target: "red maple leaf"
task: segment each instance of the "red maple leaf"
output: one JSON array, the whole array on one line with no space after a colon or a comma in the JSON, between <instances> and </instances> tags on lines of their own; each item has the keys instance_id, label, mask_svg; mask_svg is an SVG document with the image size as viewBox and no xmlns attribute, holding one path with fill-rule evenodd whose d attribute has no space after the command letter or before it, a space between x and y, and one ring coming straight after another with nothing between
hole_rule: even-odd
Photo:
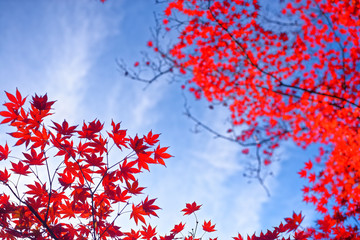
<instances>
[{"instance_id":1,"label":"red maple leaf","mask_svg":"<svg viewBox=\"0 0 360 240\"><path fill-rule=\"evenodd\" d=\"M10 178L11 174L8 173L7 169L6 169L3 171L0 170L0 181L6 183L7 183L9 178Z\"/></svg>"},{"instance_id":2,"label":"red maple leaf","mask_svg":"<svg viewBox=\"0 0 360 240\"><path fill-rule=\"evenodd\" d=\"M51 107L55 102L56 101L52 101L48 102L47 94L46 94L42 96L38 96L36 93L34 97L32 97L32 102L30 102L32 106L39 110L39 111L43 111L43 110L47 111L51 109Z\"/></svg>"},{"instance_id":3,"label":"red maple leaf","mask_svg":"<svg viewBox=\"0 0 360 240\"><path fill-rule=\"evenodd\" d=\"M45 163L43 163L47 158L44 157L44 153L42 152L41 151L38 155L35 150L35 149L32 148L31 150L31 154L25 153L23 153L26 159L25 158L24 162L30 165L42 165Z\"/></svg>"},{"instance_id":4,"label":"red maple leaf","mask_svg":"<svg viewBox=\"0 0 360 240\"><path fill-rule=\"evenodd\" d=\"M74 175L73 177L69 171L67 171L63 173L59 173L57 174L61 177L58 178L59 183L64 187L64 190L70 186L71 186L71 185L74 181Z\"/></svg>"},{"instance_id":5,"label":"red maple leaf","mask_svg":"<svg viewBox=\"0 0 360 240\"><path fill-rule=\"evenodd\" d=\"M151 199L149 200L147 196L146 199L140 204L142 204L142 208L146 215L152 215L158 217L158 216L155 212L155 210L161 209L159 207L153 204L154 203L156 199Z\"/></svg>"},{"instance_id":6,"label":"red maple leaf","mask_svg":"<svg viewBox=\"0 0 360 240\"><path fill-rule=\"evenodd\" d=\"M130 219L133 218L136 224L138 224L138 220L142 221L141 222L145 223L145 217L144 219L143 215L146 215L141 205L136 205L132 204L132 211L130 215Z\"/></svg>"},{"instance_id":7,"label":"red maple leaf","mask_svg":"<svg viewBox=\"0 0 360 240\"><path fill-rule=\"evenodd\" d=\"M85 138L90 140L96 137L97 137L97 133L99 133L103 128L104 124L100 124L102 123L100 121L95 119L87 125L85 122L83 123L82 130L80 131L78 131L80 138Z\"/></svg>"},{"instance_id":8,"label":"red maple leaf","mask_svg":"<svg viewBox=\"0 0 360 240\"><path fill-rule=\"evenodd\" d=\"M186 204L186 208L185 208L181 211L185 212L184 215L189 215L196 211L198 211L202 205L197 205L196 202L191 203L193 204L188 203Z\"/></svg>"},{"instance_id":9,"label":"red maple leaf","mask_svg":"<svg viewBox=\"0 0 360 240\"><path fill-rule=\"evenodd\" d=\"M151 130L147 135L146 137L145 134L143 138L146 143L152 146L158 142L159 142L158 137L159 139L160 134L153 134Z\"/></svg>"},{"instance_id":10,"label":"red maple leaf","mask_svg":"<svg viewBox=\"0 0 360 240\"><path fill-rule=\"evenodd\" d=\"M144 145L143 140L142 138L138 138L137 134L135 137L136 138L130 138L130 145L129 143L130 148L132 148L137 154L142 153L144 153L145 150L149 148L148 146Z\"/></svg>"},{"instance_id":11,"label":"red maple leaf","mask_svg":"<svg viewBox=\"0 0 360 240\"><path fill-rule=\"evenodd\" d=\"M127 189L129 193L136 195L143 193L141 192L146 188L142 187L139 187L139 184L137 180L135 182L134 180L132 184L128 181L126 181L127 188L125 189Z\"/></svg>"},{"instance_id":12,"label":"red maple leaf","mask_svg":"<svg viewBox=\"0 0 360 240\"><path fill-rule=\"evenodd\" d=\"M129 179L133 181L137 181L136 180L133 174L139 173L141 171L136 168L133 168L133 166L137 163L134 161L127 162L127 160L126 158L120 166L120 171L118 172L118 176L122 182L124 179L125 181Z\"/></svg>"},{"instance_id":13,"label":"red maple leaf","mask_svg":"<svg viewBox=\"0 0 360 240\"><path fill-rule=\"evenodd\" d=\"M167 147L160 148L160 146L159 144L155 151L154 152L154 160L159 163L165 166L165 163L163 159L166 159L172 157L170 154L166 153L166 150L169 148Z\"/></svg>"},{"instance_id":14,"label":"red maple leaf","mask_svg":"<svg viewBox=\"0 0 360 240\"><path fill-rule=\"evenodd\" d=\"M113 128L111 133L108 132L109 137L113 139L114 143L116 144L119 149L121 149L121 146L123 146L127 148L127 143L129 139L127 138L126 137L126 130L121 130L120 127L120 123L115 124L113 120L111 124Z\"/></svg>"},{"instance_id":15,"label":"red maple leaf","mask_svg":"<svg viewBox=\"0 0 360 240\"><path fill-rule=\"evenodd\" d=\"M170 231L175 234L179 233L184 229L185 225L185 223L184 225L181 221L179 224L175 225L173 229Z\"/></svg>"},{"instance_id":16,"label":"red maple leaf","mask_svg":"<svg viewBox=\"0 0 360 240\"><path fill-rule=\"evenodd\" d=\"M77 125L75 126L69 126L68 122L65 119L62 124L63 125L61 125L57 123L52 121L55 126L51 128L55 129L58 133L59 134L63 135L63 137L68 138L72 136L76 131Z\"/></svg>"},{"instance_id":17,"label":"red maple leaf","mask_svg":"<svg viewBox=\"0 0 360 240\"><path fill-rule=\"evenodd\" d=\"M4 147L0 145L0 161L3 160L7 159L9 154L11 151L9 151L9 146L8 148L7 142Z\"/></svg>"},{"instance_id":18,"label":"red maple leaf","mask_svg":"<svg viewBox=\"0 0 360 240\"><path fill-rule=\"evenodd\" d=\"M23 161L19 161L17 164L12 162L11 163L13 168L11 169L10 170L17 174L24 175L26 176L27 175L32 172L30 171L29 170L29 165L25 165L21 162Z\"/></svg>"},{"instance_id":19,"label":"red maple leaf","mask_svg":"<svg viewBox=\"0 0 360 240\"><path fill-rule=\"evenodd\" d=\"M26 185L30 190L26 192L28 194L38 196L46 196L47 194L46 187L46 183L43 185L42 186L39 182L35 182L35 184L28 184Z\"/></svg>"},{"instance_id":20,"label":"red maple leaf","mask_svg":"<svg viewBox=\"0 0 360 240\"><path fill-rule=\"evenodd\" d=\"M13 95L5 91L6 95L10 102L4 104L8 109L8 110L12 109L17 110L23 106L26 100L26 97L24 98L23 99L18 89L16 89L16 96Z\"/></svg>"},{"instance_id":21,"label":"red maple leaf","mask_svg":"<svg viewBox=\"0 0 360 240\"><path fill-rule=\"evenodd\" d=\"M153 238L156 234L156 227L154 228L149 224L147 227L143 226L143 230L139 232L141 233L143 237L141 238L149 240Z\"/></svg>"},{"instance_id":22,"label":"red maple leaf","mask_svg":"<svg viewBox=\"0 0 360 240\"><path fill-rule=\"evenodd\" d=\"M215 225L213 225L211 224L211 220L207 221L209 222L204 221L204 224L202 226L203 230L207 232L211 232L216 231L215 229Z\"/></svg>"}]
</instances>

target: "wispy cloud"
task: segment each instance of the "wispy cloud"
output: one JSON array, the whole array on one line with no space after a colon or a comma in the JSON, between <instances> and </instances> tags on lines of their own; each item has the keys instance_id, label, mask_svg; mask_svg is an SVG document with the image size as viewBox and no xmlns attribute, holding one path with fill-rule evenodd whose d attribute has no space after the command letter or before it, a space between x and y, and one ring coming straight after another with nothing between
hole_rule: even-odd
<instances>
[{"instance_id":1,"label":"wispy cloud","mask_svg":"<svg viewBox=\"0 0 360 240\"><path fill-rule=\"evenodd\" d=\"M110 28L113 24L108 25L106 16L100 7L90 3L85 5L77 2L73 2L71 7L63 5L60 9L58 5L47 8L49 15L54 14L52 23L48 26L49 34L49 49L52 53L51 58L45 70L48 81L46 87L51 96L61 102L57 108L57 115L75 119L80 116L81 120L86 114L80 106L87 90L89 74L90 70L95 67L95 64L99 55L104 48L104 44L105 40L114 30ZM121 19L114 16L113 22Z\"/></svg>"}]
</instances>

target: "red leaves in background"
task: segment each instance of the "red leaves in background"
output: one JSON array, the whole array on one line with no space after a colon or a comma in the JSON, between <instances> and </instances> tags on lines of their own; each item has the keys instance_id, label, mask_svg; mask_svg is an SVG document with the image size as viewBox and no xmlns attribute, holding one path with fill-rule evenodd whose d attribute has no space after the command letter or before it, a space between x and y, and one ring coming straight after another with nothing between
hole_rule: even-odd
<instances>
[{"instance_id":1,"label":"red leaves in background","mask_svg":"<svg viewBox=\"0 0 360 240\"><path fill-rule=\"evenodd\" d=\"M243 155L244 154L248 154L249 153L249 149L247 148L246 148L242 150Z\"/></svg>"},{"instance_id":2,"label":"red leaves in background","mask_svg":"<svg viewBox=\"0 0 360 240\"><path fill-rule=\"evenodd\" d=\"M304 200L315 204L321 222L312 237L316 239L356 239L360 236L358 223L341 218L329 219L327 214L335 218L337 212L342 216L359 220L360 211L354 210L359 208L360 190L359 152L360 146L359 136L360 92L358 87L360 83L359 70L360 38L359 1L341 0L310 1L306 0L287 1L279 0L275 9L269 1L251 1L223 0L217 1L183 0L172 0L167 3L159 32L169 39L156 36L155 42L159 50L157 56L161 59L159 67L166 61L166 67L174 69L173 77L181 82L197 99L203 97L212 104L217 103L226 103L230 112L228 119L232 120L231 134L224 135L228 140L237 142L244 146L253 146L257 148L258 167L252 165L253 173L271 165L273 152L283 140L289 140L304 148L314 144L320 149L320 155L314 159L318 164L314 170L313 160L306 163L304 168L298 172L309 183L304 190ZM154 76L159 76L164 72L154 70ZM169 48L165 43L170 39L173 43ZM242 129L240 135L235 134L235 129ZM327 148L326 155L321 148L320 144ZM154 60L150 69L155 69L156 64ZM243 149L243 154L249 154L248 149ZM181 77L180 73L185 73L187 77ZM182 27L172 28L180 23ZM267 237L272 238L268 232Z\"/></svg>"}]
</instances>

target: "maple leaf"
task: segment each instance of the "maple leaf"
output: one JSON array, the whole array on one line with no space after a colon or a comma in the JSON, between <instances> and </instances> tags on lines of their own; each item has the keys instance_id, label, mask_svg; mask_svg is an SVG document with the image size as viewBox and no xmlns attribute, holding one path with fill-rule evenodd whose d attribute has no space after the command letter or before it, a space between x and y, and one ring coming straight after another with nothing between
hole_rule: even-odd
<instances>
[{"instance_id":1,"label":"maple leaf","mask_svg":"<svg viewBox=\"0 0 360 240\"><path fill-rule=\"evenodd\" d=\"M297 173L299 174L301 178L306 178L307 174L307 171L304 169L301 170Z\"/></svg>"},{"instance_id":2,"label":"maple leaf","mask_svg":"<svg viewBox=\"0 0 360 240\"><path fill-rule=\"evenodd\" d=\"M9 109L7 110L13 109L17 110L23 106L26 100L26 97L24 98L23 99L18 89L16 89L16 97L13 95L5 91L6 95L10 102L6 104L3 104Z\"/></svg>"},{"instance_id":3,"label":"maple leaf","mask_svg":"<svg viewBox=\"0 0 360 240\"><path fill-rule=\"evenodd\" d=\"M77 147L77 151L80 156L83 157L87 156L87 155L92 153L94 151L92 150L94 149L90 148L90 144L91 143L87 142L83 144L82 142L79 142L79 145Z\"/></svg>"},{"instance_id":4,"label":"maple leaf","mask_svg":"<svg viewBox=\"0 0 360 240\"><path fill-rule=\"evenodd\" d=\"M301 212L298 214L297 215L294 211L293 214L292 218L285 218L286 223L285 228L289 229L288 230L288 231L292 231L298 228L298 227L301 223L302 222L304 217L302 216Z\"/></svg>"},{"instance_id":5,"label":"maple leaf","mask_svg":"<svg viewBox=\"0 0 360 240\"><path fill-rule=\"evenodd\" d=\"M3 171L0 170L0 181L4 183L7 183L9 178L10 178L11 174L8 173L7 169L6 169Z\"/></svg>"},{"instance_id":6,"label":"maple leaf","mask_svg":"<svg viewBox=\"0 0 360 240\"><path fill-rule=\"evenodd\" d=\"M179 224L175 225L173 229L170 231L175 234L179 233L184 229L185 225L185 223L184 225L181 221Z\"/></svg>"},{"instance_id":7,"label":"maple leaf","mask_svg":"<svg viewBox=\"0 0 360 240\"><path fill-rule=\"evenodd\" d=\"M8 148L7 142L4 147L0 145L0 161L3 160L7 159L9 154L11 151L9 151L9 146Z\"/></svg>"},{"instance_id":8,"label":"maple leaf","mask_svg":"<svg viewBox=\"0 0 360 240\"><path fill-rule=\"evenodd\" d=\"M22 154L27 158L23 161L26 163L30 165L42 165L45 163L43 163L47 158L44 157L44 153L42 152L38 154L36 153L35 149L32 148L30 152L31 152L31 154L25 153Z\"/></svg>"},{"instance_id":9,"label":"maple leaf","mask_svg":"<svg viewBox=\"0 0 360 240\"><path fill-rule=\"evenodd\" d=\"M130 148L132 148L137 154L142 153L144 153L145 150L149 148L148 146L144 145L143 140L141 137L140 140L136 134L135 138L131 138L129 139L130 141L130 145L129 143Z\"/></svg>"},{"instance_id":10,"label":"maple leaf","mask_svg":"<svg viewBox=\"0 0 360 240\"><path fill-rule=\"evenodd\" d=\"M215 225L211 225L211 221L210 219L207 223L205 220L202 226L203 230L207 232L211 232L216 231L215 229Z\"/></svg>"},{"instance_id":11,"label":"maple leaf","mask_svg":"<svg viewBox=\"0 0 360 240\"><path fill-rule=\"evenodd\" d=\"M134 180L132 184L127 181L126 182L127 188L125 189L127 189L129 193L133 194L135 195L143 193L141 192L146 188L142 187L139 187L138 181L136 180L135 182Z\"/></svg>"},{"instance_id":12,"label":"maple leaf","mask_svg":"<svg viewBox=\"0 0 360 240\"><path fill-rule=\"evenodd\" d=\"M154 152L154 160L159 163L165 166L165 162L162 160L165 159L172 157L171 155L165 152L168 148L169 147L166 147L160 148L160 146L159 144L155 151Z\"/></svg>"},{"instance_id":13,"label":"maple leaf","mask_svg":"<svg viewBox=\"0 0 360 240\"><path fill-rule=\"evenodd\" d=\"M65 201L60 203L60 213L62 216L62 218L75 218L76 216L74 210L74 206L70 201L66 200Z\"/></svg>"},{"instance_id":14,"label":"maple leaf","mask_svg":"<svg viewBox=\"0 0 360 240\"><path fill-rule=\"evenodd\" d=\"M311 170L313 165L310 159L309 161L305 163L305 169L310 171Z\"/></svg>"},{"instance_id":15,"label":"maple leaf","mask_svg":"<svg viewBox=\"0 0 360 240\"><path fill-rule=\"evenodd\" d=\"M26 192L28 194L37 196L41 197L39 196L45 196L47 195L46 184L46 183L42 185L38 182L35 181L35 184L28 184L26 185L30 190Z\"/></svg>"},{"instance_id":16,"label":"maple leaf","mask_svg":"<svg viewBox=\"0 0 360 240\"><path fill-rule=\"evenodd\" d=\"M152 204L154 203L156 199L154 199L148 200L148 198L147 196L145 200L141 202L143 211L144 211L144 214L148 215L152 215L158 217L158 216L155 212L155 210L161 209L157 206Z\"/></svg>"},{"instance_id":17,"label":"maple leaf","mask_svg":"<svg viewBox=\"0 0 360 240\"><path fill-rule=\"evenodd\" d=\"M64 190L70 186L71 186L74 181L75 178L71 174L69 171L67 171L63 173L59 173L57 174L61 177L58 178L59 183L64 187Z\"/></svg>"},{"instance_id":18,"label":"maple leaf","mask_svg":"<svg viewBox=\"0 0 360 240\"><path fill-rule=\"evenodd\" d=\"M113 120L111 124L113 128L112 131L112 133L110 133L108 132L109 137L112 138L117 147L121 150L121 146L128 148L127 147L127 141L130 139L126 138L126 130L121 130L120 127L120 123L115 124Z\"/></svg>"},{"instance_id":19,"label":"maple leaf","mask_svg":"<svg viewBox=\"0 0 360 240\"><path fill-rule=\"evenodd\" d=\"M193 204L188 203L186 204L186 208L185 208L181 211L185 212L184 215L189 215L196 211L198 211L202 205L197 205L196 202L191 203Z\"/></svg>"},{"instance_id":20,"label":"maple leaf","mask_svg":"<svg viewBox=\"0 0 360 240\"><path fill-rule=\"evenodd\" d=\"M161 134L153 134L151 130L147 135L146 137L145 134L143 138L146 143L152 146L156 144L156 143L160 141L158 139L160 135Z\"/></svg>"},{"instance_id":21,"label":"maple leaf","mask_svg":"<svg viewBox=\"0 0 360 240\"><path fill-rule=\"evenodd\" d=\"M128 164L127 160L126 158L120 166L120 170L118 173L118 177L119 177L121 181L131 179L132 181L136 181L135 176L134 178L133 174L138 173L141 171L136 168L133 168L133 166L137 163L134 161L130 161Z\"/></svg>"},{"instance_id":22,"label":"maple leaf","mask_svg":"<svg viewBox=\"0 0 360 240\"><path fill-rule=\"evenodd\" d=\"M63 125L61 125L57 123L52 121L52 122L55 126L56 127L50 127L54 129L60 134L64 136L62 137L69 138L73 136L73 135L76 131L77 125L75 126L69 126L68 122L65 119L62 124Z\"/></svg>"},{"instance_id":23,"label":"maple leaf","mask_svg":"<svg viewBox=\"0 0 360 240\"><path fill-rule=\"evenodd\" d=\"M152 153L153 152L148 151L146 152L145 152L137 154L138 158L136 161L138 166L138 169L141 170L143 168L149 171L150 171L148 165L148 164L152 163L156 163L156 161L152 158L150 157Z\"/></svg>"},{"instance_id":24,"label":"maple leaf","mask_svg":"<svg viewBox=\"0 0 360 240\"><path fill-rule=\"evenodd\" d=\"M100 154L101 155L105 152L107 152L106 143L107 145L107 139L103 139L100 135L98 138L93 138L91 142L89 142L88 146L94 147L93 148L92 152L96 152Z\"/></svg>"},{"instance_id":25,"label":"maple leaf","mask_svg":"<svg viewBox=\"0 0 360 240\"><path fill-rule=\"evenodd\" d=\"M131 228L131 232L124 232L125 236L126 235L124 239L125 240L133 240L140 239L141 237L141 235L140 230L136 231L132 229Z\"/></svg>"},{"instance_id":26,"label":"maple leaf","mask_svg":"<svg viewBox=\"0 0 360 240\"><path fill-rule=\"evenodd\" d=\"M41 148L41 150L44 150L46 146L47 145L49 144L50 132L48 132L46 128L42 128L42 131L36 130L38 129L33 129L33 131L34 135L29 139L33 142L32 148L42 147Z\"/></svg>"},{"instance_id":27,"label":"maple leaf","mask_svg":"<svg viewBox=\"0 0 360 240\"><path fill-rule=\"evenodd\" d=\"M24 175L26 176L27 175L32 172L27 170L29 170L29 165L25 165L21 162L23 161L19 161L17 164L12 162L11 163L13 168L11 169L10 170L17 174Z\"/></svg>"},{"instance_id":28,"label":"maple leaf","mask_svg":"<svg viewBox=\"0 0 360 240\"><path fill-rule=\"evenodd\" d=\"M129 194L128 196L129 191L127 190L125 190L121 191L121 188L118 186L117 185L115 192L114 200L116 201L125 202L132 197Z\"/></svg>"},{"instance_id":29,"label":"maple leaf","mask_svg":"<svg viewBox=\"0 0 360 240\"><path fill-rule=\"evenodd\" d=\"M34 97L32 97L32 102L30 102L32 106L41 111L44 110L46 111L51 109L51 107L55 102L56 101L52 101L48 102L47 94L46 94L43 96L38 96L36 93Z\"/></svg>"},{"instance_id":30,"label":"maple leaf","mask_svg":"<svg viewBox=\"0 0 360 240\"><path fill-rule=\"evenodd\" d=\"M95 119L94 121L88 123L90 124L86 125L84 121L81 131L78 131L80 138L85 138L90 140L96 137L97 137L97 133L99 133L103 128L104 124L100 124L102 123L100 121Z\"/></svg>"},{"instance_id":31,"label":"maple leaf","mask_svg":"<svg viewBox=\"0 0 360 240\"><path fill-rule=\"evenodd\" d=\"M89 165L90 166L100 167L106 164L103 161L103 157L99 156L101 157L95 156L97 155L93 153L90 155L86 155L86 159L85 160Z\"/></svg>"},{"instance_id":32,"label":"maple leaf","mask_svg":"<svg viewBox=\"0 0 360 240\"><path fill-rule=\"evenodd\" d=\"M20 139L16 142L15 146L18 146L24 143L25 143L25 146L28 146L30 142L31 138L31 134L30 129L26 128L18 128L17 132L10 133L11 136L15 138L19 138Z\"/></svg>"},{"instance_id":33,"label":"maple leaf","mask_svg":"<svg viewBox=\"0 0 360 240\"><path fill-rule=\"evenodd\" d=\"M2 111L1 110L0 115L4 117L5 119L2 120L1 124L4 124L9 122L13 122L19 119L19 113L17 109L11 108L7 111Z\"/></svg>"},{"instance_id":34,"label":"maple leaf","mask_svg":"<svg viewBox=\"0 0 360 240\"><path fill-rule=\"evenodd\" d=\"M141 205L136 205L136 207L133 203L132 206L132 211L130 215L130 219L133 218L137 226L138 222L138 220L139 220L145 224L146 223L144 217L142 216L146 214L145 213Z\"/></svg>"},{"instance_id":35,"label":"maple leaf","mask_svg":"<svg viewBox=\"0 0 360 240\"><path fill-rule=\"evenodd\" d=\"M244 154L248 154L249 153L249 149L247 148L246 148L242 150L243 155Z\"/></svg>"},{"instance_id":36,"label":"maple leaf","mask_svg":"<svg viewBox=\"0 0 360 240\"><path fill-rule=\"evenodd\" d=\"M143 226L143 230L139 232L142 234L144 240L145 239L149 240L156 235L156 227L154 228L149 224L147 227Z\"/></svg>"}]
</instances>

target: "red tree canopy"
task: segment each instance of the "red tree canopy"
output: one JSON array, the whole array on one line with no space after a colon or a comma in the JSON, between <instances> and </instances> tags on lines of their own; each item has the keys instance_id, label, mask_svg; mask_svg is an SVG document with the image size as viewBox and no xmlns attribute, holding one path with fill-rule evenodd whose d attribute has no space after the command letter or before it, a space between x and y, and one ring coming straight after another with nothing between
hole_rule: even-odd
<instances>
[{"instance_id":1,"label":"red tree canopy","mask_svg":"<svg viewBox=\"0 0 360 240\"><path fill-rule=\"evenodd\" d=\"M352 239L360 237L359 225L360 215L360 173L358 169L360 165L360 141L359 137L360 97L359 89L360 83L360 2L356 0L303 0L289 1L225 0L169 0L159 29L157 29L154 41L147 43L160 56L160 60L145 61L134 65L142 69L147 67L154 71L154 78L143 79L140 72L124 72L131 77L151 82L166 74L181 74L185 80L183 87L194 93L196 98L204 97L209 102L225 102L231 112L232 124L246 129L234 136L236 141L244 145L255 145L257 155L262 157L263 165L269 165L271 153L278 147L281 140L291 140L300 146L305 147L315 143L319 146L319 157L308 162L299 174L310 182L304 189L304 201L313 203L322 217L317 221L316 230L312 229L314 239ZM172 37L164 41L161 37L164 32ZM168 49L168 41L174 41ZM315 163L318 167L312 168Z\"/></svg>"}]
</instances>

